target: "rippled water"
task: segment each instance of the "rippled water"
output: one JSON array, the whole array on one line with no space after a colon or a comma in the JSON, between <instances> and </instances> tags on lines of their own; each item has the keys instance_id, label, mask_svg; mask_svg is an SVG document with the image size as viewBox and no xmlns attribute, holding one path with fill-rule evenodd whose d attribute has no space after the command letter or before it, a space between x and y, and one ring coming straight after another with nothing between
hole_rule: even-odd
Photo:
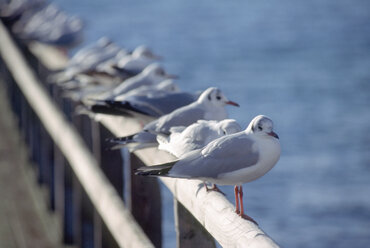
<instances>
[{"instance_id":1,"label":"rippled water","mask_svg":"<svg viewBox=\"0 0 370 248\"><path fill-rule=\"evenodd\" d=\"M188 90L196 90L215 85L220 87L229 98L240 103L241 109L229 108L231 117L237 119L244 127L256 114L266 114L274 120L282 145L282 156L276 167L263 178L245 185L245 197L247 212L259 222L261 227L284 247L368 247L370 243L370 31L370 2L364 0L350 1L338 0L288 1L245 1L195 0L179 1L132 1L104 0L85 1L59 0L55 1L68 12L81 16L87 23L86 42L91 42L104 35L111 37L118 43L128 48L133 48L140 44L147 44L157 53L165 57L164 66L170 72L180 74L179 84ZM174 247L175 243L172 222L172 212L166 210L165 247ZM225 191L232 201L232 187L224 187ZM170 207L173 201L167 195L166 201Z\"/></svg>"}]
</instances>

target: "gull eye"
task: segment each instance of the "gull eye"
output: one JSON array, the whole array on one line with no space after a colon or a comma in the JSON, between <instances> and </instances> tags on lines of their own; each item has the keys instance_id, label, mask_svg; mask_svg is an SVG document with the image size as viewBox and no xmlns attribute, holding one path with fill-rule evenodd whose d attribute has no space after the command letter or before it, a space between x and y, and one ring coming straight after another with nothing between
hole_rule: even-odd
<instances>
[{"instance_id":1,"label":"gull eye","mask_svg":"<svg viewBox=\"0 0 370 248\"><path fill-rule=\"evenodd\" d=\"M258 130L261 131L263 130L262 126L258 126Z\"/></svg>"},{"instance_id":2,"label":"gull eye","mask_svg":"<svg viewBox=\"0 0 370 248\"><path fill-rule=\"evenodd\" d=\"M216 96L217 101L218 100L221 100L221 96Z\"/></svg>"}]
</instances>

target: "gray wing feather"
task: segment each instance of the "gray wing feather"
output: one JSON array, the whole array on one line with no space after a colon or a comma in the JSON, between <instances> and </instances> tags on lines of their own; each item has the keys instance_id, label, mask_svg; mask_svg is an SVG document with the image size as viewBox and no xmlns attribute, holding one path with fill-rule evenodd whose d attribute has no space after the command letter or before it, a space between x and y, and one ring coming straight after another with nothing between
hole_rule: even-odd
<instances>
[{"instance_id":1,"label":"gray wing feather","mask_svg":"<svg viewBox=\"0 0 370 248\"><path fill-rule=\"evenodd\" d=\"M195 122L200 119L204 119L204 111L202 108L194 107L194 104L191 104L180 108L174 111L167 115L162 116L161 118L148 124L144 128L144 130L151 131L158 133L169 133L171 127L176 126L187 126Z\"/></svg>"},{"instance_id":2,"label":"gray wing feather","mask_svg":"<svg viewBox=\"0 0 370 248\"><path fill-rule=\"evenodd\" d=\"M236 133L238 134L227 135L215 140L202 149L190 153L176 164L170 172L170 175L182 177L201 178L216 178L222 174L252 166L257 163L259 156L258 152L253 149L254 141L246 136L244 133Z\"/></svg>"}]
</instances>

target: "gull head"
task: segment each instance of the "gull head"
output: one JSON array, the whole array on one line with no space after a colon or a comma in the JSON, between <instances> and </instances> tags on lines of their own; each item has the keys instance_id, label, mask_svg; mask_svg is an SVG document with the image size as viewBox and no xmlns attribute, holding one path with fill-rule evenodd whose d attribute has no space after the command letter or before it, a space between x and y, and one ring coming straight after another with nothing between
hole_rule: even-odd
<instances>
[{"instance_id":1,"label":"gull head","mask_svg":"<svg viewBox=\"0 0 370 248\"><path fill-rule=\"evenodd\" d=\"M218 121L219 130L220 134L226 135L236 133L241 131L242 129L241 127L235 120L231 119L226 119L219 122Z\"/></svg>"},{"instance_id":2,"label":"gull head","mask_svg":"<svg viewBox=\"0 0 370 248\"><path fill-rule=\"evenodd\" d=\"M238 107L240 106L236 103L227 99L222 92L218 88L214 87L211 87L207 89L199 96L198 101L198 102L207 105L205 106L224 107L225 105L229 105L238 106Z\"/></svg>"},{"instance_id":3,"label":"gull head","mask_svg":"<svg viewBox=\"0 0 370 248\"><path fill-rule=\"evenodd\" d=\"M258 135L266 135L279 139L278 135L273 131L273 123L271 119L266 116L262 115L258 115L252 120L247 129L247 131L251 132Z\"/></svg>"}]
</instances>

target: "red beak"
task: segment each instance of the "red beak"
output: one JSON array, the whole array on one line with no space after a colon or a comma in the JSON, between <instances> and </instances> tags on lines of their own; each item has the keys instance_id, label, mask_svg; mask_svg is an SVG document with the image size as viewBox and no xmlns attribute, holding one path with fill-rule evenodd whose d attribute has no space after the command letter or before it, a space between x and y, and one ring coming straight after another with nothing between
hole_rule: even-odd
<instances>
[{"instance_id":1,"label":"red beak","mask_svg":"<svg viewBox=\"0 0 370 248\"><path fill-rule=\"evenodd\" d=\"M238 107L240 107L239 104L236 103L232 101L227 101L226 104L232 105Z\"/></svg>"},{"instance_id":2,"label":"red beak","mask_svg":"<svg viewBox=\"0 0 370 248\"><path fill-rule=\"evenodd\" d=\"M271 131L271 132L267 134L269 135L278 139L279 139L279 137L275 132Z\"/></svg>"}]
</instances>

